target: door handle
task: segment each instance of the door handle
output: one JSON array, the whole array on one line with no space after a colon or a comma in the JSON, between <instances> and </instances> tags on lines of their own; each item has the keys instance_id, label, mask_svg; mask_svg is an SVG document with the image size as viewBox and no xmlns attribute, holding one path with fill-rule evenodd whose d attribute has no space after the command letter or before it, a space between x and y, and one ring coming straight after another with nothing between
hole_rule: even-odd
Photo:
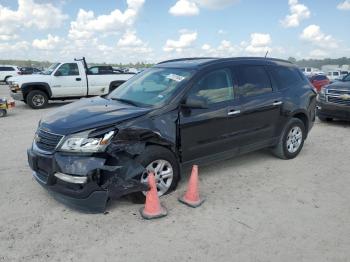
<instances>
[{"instance_id":1,"label":"door handle","mask_svg":"<svg viewBox=\"0 0 350 262\"><path fill-rule=\"evenodd\" d=\"M81 81L81 78L76 78L76 81Z\"/></svg>"},{"instance_id":2,"label":"door handle","mask_svg":"<svg viewBox=\"0 0 350 262\"><path fill-rule=\"evenodd\" d=\"M229 116L236 115L240 114L242 112L239 110L231 110L233 111L229 111L228 114Z\"/></svg>"},{"instance_id":3,"label":"door handle","mask_svg":"<svg viewBox=\"0 0 350 262\"><path fill-rule=\"evenodd\" d=\"M284 102L281 101L277 101L275 102L271 105L276 106L280 105Z\"/></svg>"}]
</instances>

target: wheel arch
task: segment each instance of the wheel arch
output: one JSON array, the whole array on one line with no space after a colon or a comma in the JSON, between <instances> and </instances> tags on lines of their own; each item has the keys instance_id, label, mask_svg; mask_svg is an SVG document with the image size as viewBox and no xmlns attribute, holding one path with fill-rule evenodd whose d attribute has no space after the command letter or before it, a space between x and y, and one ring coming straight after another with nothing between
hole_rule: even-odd
<instances>
[{"instance_id":1,"label":"wheel arch","mask_svg":"<svg viewBox=\"0 0 350 262\"><path fill-rule=\"evenodd\" d=\"M306 134L306 138L307 137L309 130L309 119L306 113L301 111L299 112L295 112L292 116L292 118L296 118L301 120L303 123L305 127Z\"/></svg>"},{"instance_id":2,"label":"wheel arch","mask_svg":"<svg viewBox=\"0 0 350 262\"><path fill-rule=\"evenodd\" d=\"M22 84L21 88L22 90L24 101L29 93L30 92L34 90L39 90L44 92L47 94L48 98L51 98L52 94L52 92L49 85L46 83L36 82L38 83L34 83Z\"/></svg>"}]
</instances>

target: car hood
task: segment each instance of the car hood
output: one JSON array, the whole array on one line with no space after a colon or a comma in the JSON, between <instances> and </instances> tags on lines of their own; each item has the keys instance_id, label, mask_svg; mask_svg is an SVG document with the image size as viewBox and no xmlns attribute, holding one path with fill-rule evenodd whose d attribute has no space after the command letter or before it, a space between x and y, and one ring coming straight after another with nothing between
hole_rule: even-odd
<instances>
[{"instance_id":1,"label":"car hood","mask_svg":"<svg viewBox=\"0 0 350 262\"><path fill-rule=\"evenodd\" d=\"M344 82L338 81L340 82L335 82L327 86L328 89L335 89L350 90L350 82Z\"/></svg>"},{"instance_id":2,"label":"car hood","mask_svg":"<svg viewBox=\"0 0 350 262\"><path fill-rule=\"evenodd\" d=\"M113 100L107 99L100 97L95 97L93 98L86 98L58 108L49 112L48 114L43 117L40 123L40 128L49 132L65 135L71 134L82 131L99 127L116 124L126 120L141 116L153 110L149 108L143 108L137 107Z\"/></svg>"},{"instance_id":3,"label":"car hood","mask_svg":"<svg viewBox=\"0 0 350 262\"><path fill-rule=\"evenodd\" d=\"M11 82L11 81L15 81L21 84L25 83L34 82L45 82L47 83L51 78L51 76L49 75L35 74L31 74L33 75L23 75L12 77L8 80Z\"/></svg>"}]
</instances>

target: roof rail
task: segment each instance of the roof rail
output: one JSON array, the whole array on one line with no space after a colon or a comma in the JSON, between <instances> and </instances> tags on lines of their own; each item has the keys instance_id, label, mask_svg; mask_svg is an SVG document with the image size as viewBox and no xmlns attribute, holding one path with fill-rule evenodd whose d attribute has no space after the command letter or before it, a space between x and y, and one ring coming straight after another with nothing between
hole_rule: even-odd
<instances>
[{"instance_id":1,"label":"roof rail","mask_svg":"<svg viewBox=\"0 0 350 262\"><path fill-rule=\"evenodd\" d=\"M176 62L190 60L194 60L209 59L219 59L215 57L188 57L190 58L186 58L172 59L163 61L158 63L159 64L161 64L171 62Z\"/></svg>"}]
</instances>

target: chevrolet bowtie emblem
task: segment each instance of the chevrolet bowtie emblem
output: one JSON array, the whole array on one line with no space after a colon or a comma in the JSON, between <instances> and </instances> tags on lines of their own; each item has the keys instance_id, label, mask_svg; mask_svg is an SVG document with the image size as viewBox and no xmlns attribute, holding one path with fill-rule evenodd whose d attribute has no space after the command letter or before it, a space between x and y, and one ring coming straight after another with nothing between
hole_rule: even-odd
<instances>
[{"instance_id":1,"label":"chevrolet bowtie emblem","mask_svg":"<svg viewBox=\"0 0 350 262\"><path fill-rule=\"evenodd\" d=\"M350 95L348 94L343 94L345 95L341 95L340 98L344 100L350 100Z\"/></svg>"}]
</instances>

